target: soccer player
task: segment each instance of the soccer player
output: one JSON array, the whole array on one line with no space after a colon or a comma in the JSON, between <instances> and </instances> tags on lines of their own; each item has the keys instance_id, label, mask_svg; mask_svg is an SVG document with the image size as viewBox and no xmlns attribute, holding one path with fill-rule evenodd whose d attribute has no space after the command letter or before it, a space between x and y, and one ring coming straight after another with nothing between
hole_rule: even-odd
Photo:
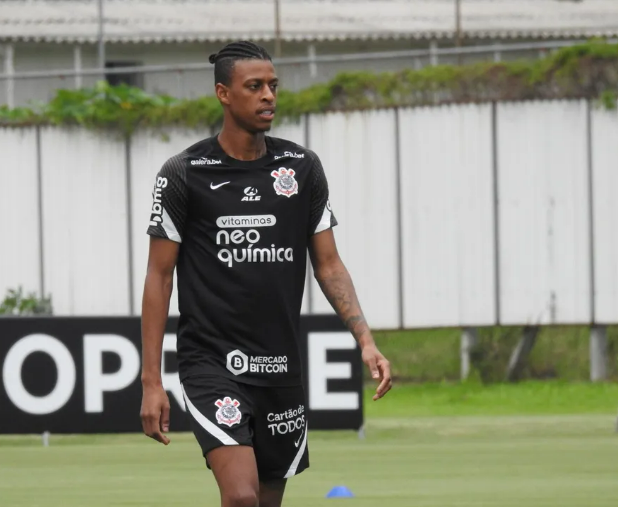
<instances>
[{"instance_id":1,"label":"soccer player","mask_svg":"<svg viewBox=\"0 0 618 507\"><path fill-rule=\"evenodd\" d=\"M245 40L227 45L209 59L215 66L215 91L224 111L224 122L218 135L202 140L167 160L156 176L149 228L150 244L142 307L143 391L141 414L144 434L166 445L169 441L169 401L161 381L162 344L175 268L177 272L180 317L177 333L177 356L181 385L192 428L203 455L219 486L222 507L280 507L287 479L309 467L307 440L308 422L297 337L308 253L321 289L362 349L362 358L378 385L373 400L383 397L392 386L389 363L378 350L362 312L351 278L338 253L332 230L337 223L330 204L328 185L320 160L314 152L289 141L267 136L275 115L278 81L270 56L263 48Z\"/></svg>"}]
</instances>

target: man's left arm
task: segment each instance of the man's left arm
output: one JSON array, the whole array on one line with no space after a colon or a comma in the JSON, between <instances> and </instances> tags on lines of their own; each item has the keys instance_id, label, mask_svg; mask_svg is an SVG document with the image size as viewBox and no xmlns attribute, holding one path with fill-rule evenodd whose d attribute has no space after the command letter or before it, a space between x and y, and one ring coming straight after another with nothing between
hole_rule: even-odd
<instances>
[{"instance_id":1,"label":"man's left arm","mask_svg":"<svg viewBox=\"0 0 618 507\"><path fill-rule=\"evenodd\" d=\"M373 378L379 382L373 401L381 398L392 388L392 382L389 362L379 351L364 316L350 275L338 253L332 229L327 229L311 237L309 251L316 279L320 286L322 291L337 314L357 341L361 349L363 362L367 365Z\"/></svg>"}]
</instances>

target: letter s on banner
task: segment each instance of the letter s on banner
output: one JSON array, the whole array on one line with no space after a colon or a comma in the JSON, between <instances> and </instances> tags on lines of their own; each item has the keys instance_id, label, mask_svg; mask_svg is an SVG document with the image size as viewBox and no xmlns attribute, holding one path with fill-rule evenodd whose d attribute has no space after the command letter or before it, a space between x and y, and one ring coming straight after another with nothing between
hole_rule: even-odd
<instances>
[{"instance_id":1,"label":"letter s on banner","mask_svg":"<svg viewBox=\"0 0 618 507\"><path fill-rule=\"evenodd\" d=\"M67 347L57 339L45 334L31 334L21 339L14 344L6 355L3 367L3 383L8 397L16 407L27 413L41 415L52 413L60 409L67 403L74 391L76 378L76 370L74 361ZM22 367L26 357L35 352L42 352L51 357L55 364L57 372L57 382L49 394L42 396L34 396L25 389L22 380Z\"/></svg>"},{"instance_id":2,"label":"letter s on banner","mask_svg":"<svg viewBox=\"0 0 618 507\"><path fill-rule=\"evenodd\" d=\"M359 394L355 392L345 392L329 393L327 387L327 379L349 379L352 375L351 363L347 362L329 363L326 356L327 350L348 349L354 349L357 345L354 339L349 332L316 332L308 334L309 390L309 407L313 410L357 410L360 406Z\"/></svg>"},{"instance_id":3,"label":"letter s on banner","mask_svg":"<svg viewBox=\"0 0 618 507\"><path fill-rule=\"evenodd\" d=\"M87 413L103 412L103 393L107 391L116 391L124 389L136 379L140 369L140 359L138 351L131 341L119 335L105 334L86 334L83 341L84 351L85 391L85 408ZM103 352L109 352L117 354L120 358L120 368L116 373L103 374Z\"/></svg>"}]
</instances>

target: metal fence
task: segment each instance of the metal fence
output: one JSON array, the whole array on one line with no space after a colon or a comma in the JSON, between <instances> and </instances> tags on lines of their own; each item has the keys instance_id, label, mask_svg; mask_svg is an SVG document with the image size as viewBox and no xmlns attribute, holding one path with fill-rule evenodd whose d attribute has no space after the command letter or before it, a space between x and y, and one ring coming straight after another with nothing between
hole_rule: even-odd
<instances>
[{"instance_id":1,"label":"metal fence","mask_svg":"<svg viewBox=\"0 0 618 507\"><path fill-rule=\"evenodd\" d=\"M537 58L557 49L584 42L580 40L563 40L532 43L497 44L463 47L441 47L434 41L425 49L322 55L311 53L307 57L280 58L274 60L284 89L298 90L319 82L326 82L342 71L362 70L375 71L394 71L410 68L418 69L430 65L465 63L482 60L501 61L522 58ZM81 49L76 47L73 58L75 68L14 72L13 52L11 46L6 47L4 57L4 72L0 74L0 79L4 84L4 102L10 107L26 104L31 101L48 101L58 88L78 88L91 85L107 76L140 76L141 85L149 92L165 93L180 98L193 98L211 93L210 86L214 78L212 64L204 62L109 68L83 68ZM609 40L612 44L618 40Z\"/></svg>"}]
</instances>

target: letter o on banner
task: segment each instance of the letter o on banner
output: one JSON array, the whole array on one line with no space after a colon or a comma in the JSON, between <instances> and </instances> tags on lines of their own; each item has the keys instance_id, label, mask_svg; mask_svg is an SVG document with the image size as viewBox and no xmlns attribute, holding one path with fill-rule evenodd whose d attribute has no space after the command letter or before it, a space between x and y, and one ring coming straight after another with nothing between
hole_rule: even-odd
<instances>
[{"instance_id":1,"label":"letter o on banner","mask_svg":"<svg viewBox=\"0 0 618 507\"><path fill-rule=\"evenodd\" d=\"M21 339L13 345L6 355L3 367L3 381L6 392L9 398L16 407L27 413L40 415L47 414L57 411L67 403L73 393L75 387L76 375L75 363L67 347L55 338L44 334L32 334ZM34 352L43 352L50 356L54 362L58 373L56 384L51 392L44 396L34 396L25 389L22 379L22 370L23 364L27 357Z\"/></svg>"}]
</instances>

